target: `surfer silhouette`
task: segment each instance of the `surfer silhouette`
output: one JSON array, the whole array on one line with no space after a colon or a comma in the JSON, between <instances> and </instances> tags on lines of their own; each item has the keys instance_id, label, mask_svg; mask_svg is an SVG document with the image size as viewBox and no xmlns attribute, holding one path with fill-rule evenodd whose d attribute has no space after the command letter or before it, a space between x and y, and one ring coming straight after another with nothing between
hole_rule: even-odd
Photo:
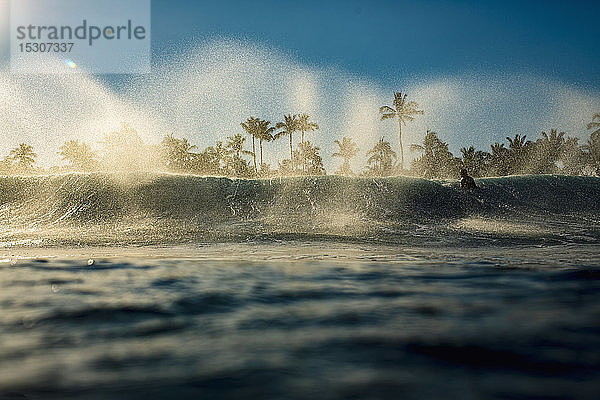
<instances>
[{"instance_id":1,"label":"surfer silhouette","mask_svg":"<svg viewBox=\"0 0 600 400\"><path fill-rule=\"evenodd\" d=\"M475 182L473 178L469 176L466 169L461 169L461 179L460 181L461 189L466 190L474 190L478 189L478 187Z\"/></svg>"}]
</instances>

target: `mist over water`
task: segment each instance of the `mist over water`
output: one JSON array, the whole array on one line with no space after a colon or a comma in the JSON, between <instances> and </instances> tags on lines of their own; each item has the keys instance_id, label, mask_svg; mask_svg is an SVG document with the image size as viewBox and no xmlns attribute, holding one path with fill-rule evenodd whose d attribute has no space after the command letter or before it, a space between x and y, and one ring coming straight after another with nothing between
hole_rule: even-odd
<instances>
[{"instance_id":1,"label":"mist over water","mask_svg":"<svg viewBox=\"0 0 600 400\"><path fill-rule=\"evenodd\" d=\"M326 169L333 173L340 163L329 156L335 151L333 141L347 135L359 145L361 152L352 162L352 169L360 171L367 150L382 136L393 143L397 140L396 122L379 120L378 107L390 102L394 90L405 89L425 112L404 130L404 145L421 142L427 128L437 132L455 154L460 147L472 145L485 151L491 142L519 133L533 139L541 131L555 127L571 136L589 137L584 126L600 107L599 96L580 89L530 76L520 76L400 77L386 85L338 70L324 69L304 64L288 55L266 46L248 42L221 39L179 49L173 54L156 59L152 74L121 77L117 79L77 75L27 76L11 75L7 69L0 72L0 125L8 148L24 141L33 145L41 164L46 166L58 163L57 148L68 139L80 139L99 149L104 135L119 128L121 122L128 122L148 144L157 143L168 133L187 138L201 149L242 131L238 123L253 115L274 122L281 120L284 114L306 112L321 126L320 130L307 134L307 140L321 147ZM265 145L265 161L273 166L288 153L286 141L281 140ZM408 159L416 155L406 151Z\"/></svg>"},{"instance_id":2,"label":"mist over water","mask_svg":"<svg viewBox=\"0 0 600 400\"><path fill-rule=\"evenodd\" d=\"M155 246L185 244L254 242L258 245L280 241L294 243L314 240L321 245L338 242L349 243L374 243L424 247L463 246L467 247L529 245L594 245L600 240L600 207L595 200L600 194L600 181L597 177L531 176L479 179L480 193L464 193L455 181L433 181L416 178L301 177L250 180L147 173L125 174L92 173L31 177L0 177L0 249L31 247L46 248L106 246Z\"/></svg>"}]
</instances>

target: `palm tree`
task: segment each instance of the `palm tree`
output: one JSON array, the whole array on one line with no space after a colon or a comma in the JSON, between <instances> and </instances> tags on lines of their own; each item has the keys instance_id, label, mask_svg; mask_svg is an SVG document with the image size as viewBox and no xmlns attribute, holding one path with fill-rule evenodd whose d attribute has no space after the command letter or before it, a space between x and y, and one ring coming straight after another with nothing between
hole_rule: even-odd
<instances>
[{"instance_id":1,"label":"palm tree","mask_svg":"<svg viewBox=\"0 0 600 400\"><path fill-rule=\"evenodd\" d=\"M160 146L161 152L165 163L168 168L173 171L189 171L192 166L192 161L195 156L192 150L196 149L196 145L191 145L186 138L180 139L175 138L173 134L169 134L162 139Z\"/></svg>"},{"instance_id":2,"label":"palm tree","mask_svg":"<svg viewBox=\"0 0 600 400\"><path fill-rule=\"evenodd\" d=\"M559 161L561 174L574 175L579 175L583 170L586 158L585 147L579 146L579 138L571 137L567 137L562 147Z\"/></svg>"},{"instance_id":3,"label":"palm tree","mask_svg":"<svg viewBox=\"0 0 600 400\"><path fill-rule=\"evenodd\" d=\"M319 125L313 122L309 122L309 115L305 113L304 113L299 116L297 130L301 132L301 143L304 143L304 136L305 132L314 131L319 129Z\"/></svg>"},{"instance_id":4,"label":"palm tree","mask_svg":"<svg viewBox=\"0 0 600 400\"><path fill-rule=\"evenodd\" d=\"M22 143L16 148L11 150L9 154L9 158L14 162L15 162L20 170L25 171L30 170L35 162L37 155L33 150L32 146Z\"/></svg>"},{"instance_id":5,"label":"palm tree","mask_svg":"<svg viewBox=\"0 0 600 400\"><path fill-rule=\"evenodd\" d=\"M496 142L490 146L491 152L489 157L490 159L490 163L491 172L496 176L504 176L508 175L510 167L509 154L509 150L502 144Z\"/></svg>"},{"instance_id":6,"label":"palm tree","mask_svg":"<svg viewBox=\"0 0 600 400\"><path fill-rule=\"evenodd\" d=\"M205 149L202 153L193 156L196 169L203 173L208 172L214 174L221 174L223 170L222 162L226 162L228 154L228 150L222 141L218 141L214 147L210 146Z\"/></svg>"},{"instance_id":7,"label":"palm tree","mask_svg":"<svg viewBox=\"0 0 600 400\"><path fill-rule=\"evenodd\" d=\"M203 151L199 153L192 153L190 163L190 171L197 174L206 174L215 175L220 173L220 161L218 157L217 152L214 147L210 146Z\"/></svg>"},{"instance_id":8,"label":"palm tree","mask_svg":"<svg viewBox=\"0 0 600 400\"><path fill-rule=\"evenodd\" d=\"M587 125L588 129L599 128L594 131L591 134L587 144L583 145L582 148L585 152L585 157L592 168L597 175L600 175L600 122L595 122L593 121ZM595 114L593 120L600 119L600 114Z\"/></svg>"},{"instance_id":9,"label":"palm tree","mask_svg":"<svg viewBox=\"0 0 600 400\"><path fill-rule=\"evenodd\" d=\"M397 118L399 125L399 137L401 157L401 166L404 170L404 158L402 136L402 124L406 125L406 121L413 121L415 115L423 114L423 111L418 109L419 105L413 101L407 102L406 100L407 94L402 95L402 92L395 92L394 95L393 107L385 106L380 107L379 111L381 115L381 120L392 118Z\"/></svg>"},{"instance_id":10,"label":"palm tree","mask_svg":"<svg viewBox=\"0 0 600 400\"><path fill-rule=\"evenodd\" d=\"M271 142L274 138L273 133L275 131L275 127L270 126L270 121L259 120L256 127L256 136L259 140L260 154L260 159L261 171L262 173L264 163L263 162L263 141Z\"/></svg>"},{"instance_id":11,"label":"palm tree","mask_svg":"<svg viewBox=\"0 0 600 400\"><path fill-rule=\"evenodd\" d=\"M544 173L553 173L556 171L557 165L565 145L565 132L558 132L557 129L551 129L549 135L545 132L541 132L541 138L536 141L536 146L540 154L542 165L546 166Z\"/></svg>"},{"instance_id":12,"label":"palm tree","mask_svg":"<svg viewBox=\"0 0 600 400\"><path fill-rule=\"evenodd\" d=\"M323 167L322 158L319 153L320 149L319 147L313 147L310 142L311 141L307 141L299 144L298 157L303 160L306 166L305 170L303 172L304 174L313 175L321 175L325 173L325 171Z\"/></svg>"},{"instance_id":13,"label":"palm tree","mask_svg":"<svg viewBox=\"0 0 600 400\"><path fill-rule=\"evenodd\" d=\"M530 141L526 141L526 135L522 136L522 137L518 134L516 134L513 140L509 137L505 137L509 143L509 148L516 151L519 151L524 148L527 143Z\"/></svg>"},{"instance_id":14,"label":"palm tree","mask_svg":"<svg viewBox=\"0 0 600 400\"><path fill-rule=\"evenodd\" d=\"M88 144L77 140L71 140L66 142L61 146L60 146L58 154L62 157L62 159L70 162L72 168L82 171L93 169L96 163L95 157L96 156Z\"/></svg>"},{"instance_id":15,"label":"palm tree","mask_svg":"<svg viewBox=\"0 0 600 400\"><path fill-rule=\"evenodd\" d=\"M367 152L367 155L371 155L367 160L369 172L382 176L390 175L394 166L394 160L397 160L397 154L392 149L390 143L381 138L375 146Z\"/></svg>"},{"instance_id":16,"label":"palm tree","mask_svg":"<svg viewBox=\"0 0 600 400\"><path fill-rule=\"evenodd\" d=\"M293 133L298 130L298 124L297 115L288 114L284 116L284 122L280 122L276 124L276 129L282 129L274 135L274 139L277 139L283 136L289 136L290 144L290 162L293 162L293 141L292 137Z\"/></svg>"},{"instance_id":17,"label":"palm tree","mask_svg":"<svg viewBox=\"0 0 600 400\"><path fill-rule=\"evenodd\" d=\"M485 166L486 153L482 151L478 150L476 151L473 146L466 148L464 147L460 149L462 156L462 167L466 169L472 175L476 177L480 177L481 176Z\"/></svg>"},{"instance_id":18,"label":"palm tree","mask_svg":"<svg viewBox=\"0 0 600 400\"><path fill-rule=\"evenodd\" d=\"M163 137L159 146L160 151L162 157L165 164L168 169L174 169L177 161L178 153L177 149L179 140L171 133Z\"/></svg>"},{"instance_id":19,"label":"palm tree","mask_svg":"<svg viewBox=\"0 0 600 400\"><path fill-rule=\"evenodd\" d=\"M233 136L228 136L228 141L226 147L228 150L228 154L231 154L240 159L242 154L253 155L253 153L249 151L243 150L243 145L246 139L241 134L237 134Z\"/></svg>"},{"instance_id":20,"label":"palm tree","mask_svg":"<svg viewBox=\"0 0 600 400\"><path fill-rule=\"evenodd\" d=\"M302 134L301 139L301 143L305 143L304 138L304 133L310 131L318 130L319 126L315 123L309 121L309 114L304 113L299 116L297 128ZM303 158L302 161L303 172L306 173L307 165L308 160Z\"/></svg>"},{"instance_id":21,"label":"palm tree","mask_svg":"<svg viewBox=\"0 0 600 400\"><path fill-rule=\"evenodd\" d=\"M439 178L445 178L456 177L460 169L460 160L454 157L448 148L448 144L439 139L436 133L428 129L423 141L423 145L417 144L412 144L410 148L413 151L423 151L422 155L413 160L411 167L412 171L428 179Z\"/></svg>"},{"instance_id":22,"label":"palm tree","mask_svg":"<svg viewBox=\"0 0 600 400\"><path fill-rule=\"evenodd\" d=\"M198 147L195 145L191 145L186 138L182 138L180 142L180 146L179 148L182 156L183 162L183 166L182 164L183 169L188 170L189 170L191 161L192 159L192 154L193 156L192 150L196 149Z\"/></svg>"},{"instance_id":23,"label":"palm tree","mask_svg":"<svg viewBox=\"0 0 600 400\"><path fill-rule=\"evenodd\" d=\"M227 158L228 165L227 165L229 172L236 176L250 176L253 174L252 169L247 161L242 158L242 155L254 155L253 152L244 150L243 146L246 139L242 134L235 134L237 135L227 137L228 141L226 145L228 155L232 156Z\"/></svg>"},{"instance_id":24,"label":"palm tree","mask_svg":"<svg viewBox=\"0 0 600 400\"><path fill-rule=\"evenodd\" d=\"M592 122L588 123L587 128L589 130L594 129L596 130L592 132L592 135L599 135L600 137L600 113L596 113L592 118ZM595 120L598 119L598 121Z\"/></svg>"},{"instance_id":25,"label":"palm tree","mask_svg":"<svg viewBox=\"0 0 600 400\"><path fill-rule=\"evenodd\" d=\"M333 141L338 145L338 152L333 153L333 157L340 157L344 159L343 163L338 172L342 175L354 175L350 167L350 160L359 152L359 148L356 143L353 142L352 139L344 136L341 142L338 140Z\"/></svg>"},{"instance_id":26,"label":"palm tree","mask_svg":"<svg viewBox=\"0 0 600 400\"><path fill-rule=\"evenodd\" d=\"M516 134L514 138L506 137L509 144L508 154L510 166L509 164L510 173L522 173L524 166L526 157L525 153L531 147L531 142L526 140L526 135L522 135Z\"/></svg>"},{"instance_id":27,"label":"palm tree","mask_svg":"<svg viewBox=\"0 0 600 400\"><path fill-rule=\"evenodd\" d=\"M565 132L558 133L557 129L551 129L549 135L545 132L541 132L542 137L541 142L546 145L553 151L559 153L561 148L564 143Z\"/></svg>"},{"instance_id":28,"label":"palm tree","mask_svg":"<svg viewBox=\"0 0 600 400\"><path fill-rule=\"evenodd\" d=\"M249 117L246 122L241 123L242 128L252 137L252 147L254 166L255 172L257 172L256 152L255 149L255 139L257 136L257 124L259 120L254 117Z\"/></svg>"}]
</instances>

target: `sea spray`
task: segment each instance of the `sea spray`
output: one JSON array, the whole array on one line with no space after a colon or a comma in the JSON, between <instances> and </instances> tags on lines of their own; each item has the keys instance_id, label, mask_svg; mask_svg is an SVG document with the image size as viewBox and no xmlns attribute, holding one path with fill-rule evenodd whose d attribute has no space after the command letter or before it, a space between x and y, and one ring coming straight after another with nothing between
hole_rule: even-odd
<instances>
[{"instance_id":1,"label":"sea spray","mask_svg":"<svg viewBox=\"0 0 600 400\"><path fill-rule=\"evenodd\" d=\"M153 173L119 174L93 173L30 177L0 177L0 218L6 243L17 240L47 240L50 244L77 241L81 243L150 243L159 242L232 241L281 237L300 239L316 235L346 240L415 241L463 240L465 234L490 233L512 239L538 232L555 237L570 233L587 230L586 237L597 240L599 204L595 201L600 195L600 177L520 176L479 179L480 191L462 192L457 181L435 181L405 177L377 178L353 178L336 176L283 178L254 180Z\"/></svg>"}]
</instances>

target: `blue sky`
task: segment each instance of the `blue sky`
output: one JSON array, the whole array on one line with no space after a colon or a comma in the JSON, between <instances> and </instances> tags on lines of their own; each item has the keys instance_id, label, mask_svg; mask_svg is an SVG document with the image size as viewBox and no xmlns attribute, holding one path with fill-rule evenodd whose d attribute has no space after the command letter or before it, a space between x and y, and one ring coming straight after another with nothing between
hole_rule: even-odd
<instances>
[{"instance_id":1,"label":"blue sky","mask_svg":"<svg viewBox=\"0 0 600 400\"><path fill-rule=\"evenodd\" d=\"M153 1L153 38L158 46L162 42L219 35L248 38L291 53L304 62L320 66L334 66L384 82L404 76L453 75L469 72L527 72L581 85L600 87L600 51L597 28L600 16L600 1L435 1L392 1L388 0L360 1L192 1Z\"/></svg>"},{"instance_id":2,"label":"blue sky","mask_svg":"<svg viewBox=\"0 0 600 400\"><path fill-rule=\"evenodd\" d=\"M72 81L61 78L15 78L0 69L0 109L0 137L11 146L26 140L36 146L41 161L56 162L56 148L66 139L83 139L97 146L103 134L118 127L121 120L131 121L149 142L156 142L165 132L187 137L201 148L240 131L239 123L252 114L276 122L286 113L309 112L321 126L320 132L308 138L322 148L327 169L333 172L337 162L327 155L334 151L333 140L349 135L360 144L363 159L356 160L356 169L363 163L366 150L382 136L397 146L396 124L378 120L378 106L390 103L394 90L408 91L411 99L419 102L426 113L404 130L405 144L421 141L427 129L435 130L456 155L465 144L487 150L490 143L518 133L534 140L540 131L556 128L587 141L586 124L595 112L600 112L600 55L597 31L600 3L589 1L355 1L214 1L152 0L152 44L155 55L153 73L148 76L89 76ZM0 63L7 64L8 30L8 0L0 0ZM270 144L266 159L275 166L286 152L285 142Z\"/></svg>"},{"instance_id":3,"label":"blue sky","mask_svg":"<svg viewBox=\"0 0 600 400\"><path fill-rule=\"evenodd\" d=\"M152 35L154 48L160 50L167 44L219 37L246 39L265 44L289 53L305 63L322 67L330 66L370 77L383 83L416 76L463 74L467 72L526 72L600 90L600 53L597 28L600 14L600 2L583 0L569 1L444 1L434 0L404 1L382 0L314 1L239 0L219 1L152 0ZM0 0L2 36L6 39L8 26L8 0ZM6 41L2 40L2 59L6 62Z\"/></svg>"}]
</instances>

